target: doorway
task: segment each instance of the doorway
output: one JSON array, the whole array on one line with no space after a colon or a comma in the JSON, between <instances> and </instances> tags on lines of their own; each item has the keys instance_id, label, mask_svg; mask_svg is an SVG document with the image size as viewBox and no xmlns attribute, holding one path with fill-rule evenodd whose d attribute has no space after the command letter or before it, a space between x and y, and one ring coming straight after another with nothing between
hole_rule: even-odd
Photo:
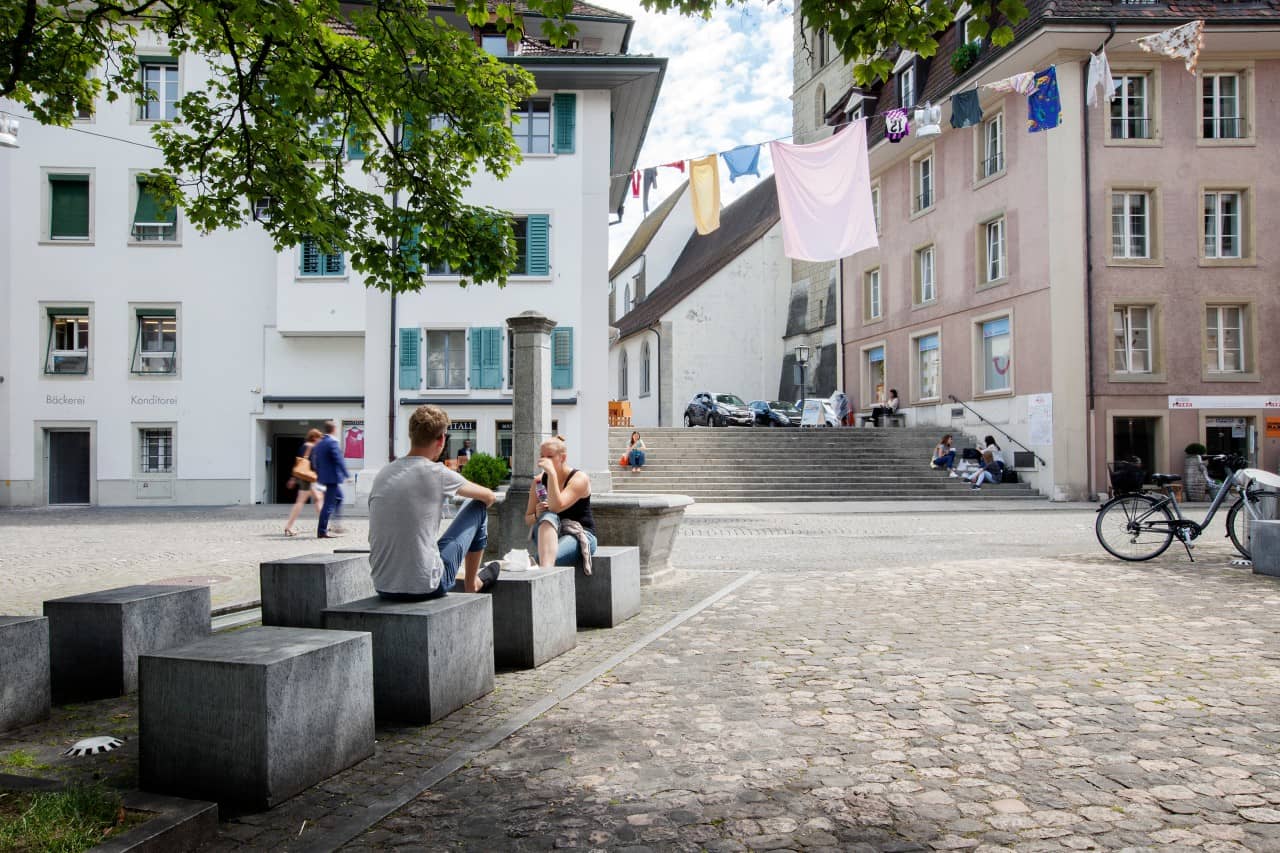
<instances>
[{"instance_id":1,"label":"doorway","mask_svg":"<svg viewBox=\"0 0 1280 853\"><path fill-rule=\"evenodd\" d=\"M1114 460L1130 460L1136 457L1147 474L1160 470L1156 456L1157 436L1160 418L1156 417L1117 417L1112 418Z\"/></svg>"},{"instance_id":2,"label":"doorway","mask_svg":"<svg viewBox=\"0 0 1280 853\"><path fill-rule=\"evenodd\" d=\"M90 430L46 430L46 449L48 461L49 505L86 505L91 503L91 474L90 455L91 451Z\"/></svg>"},{"instance_id":3,"label":"doorway","mask_svg":"<svg viewBox=\"0 0 1280 853\"><path fill-rule=\"evenodd\" d=\"M1249 435L1254 419L1246 417L1205 417L1205 444L1209 455L1223 454L1238 455L1251 457Z\"/></svg>"},{"instance_id":4,"label":"doorway","mask_svg":"<svg viewBox=\"0 0 1280 853\"><path fill-rule=\"evenodd\" d=\"M292 476L292 468L299 449L306 440L306 430L298 434L273 434L271 446L272 453L271 458L277 462L272 466L273 473L274 503L293 504L297 495L297 489L290 487L288 483Z\"/></svg>"}]
</instances>

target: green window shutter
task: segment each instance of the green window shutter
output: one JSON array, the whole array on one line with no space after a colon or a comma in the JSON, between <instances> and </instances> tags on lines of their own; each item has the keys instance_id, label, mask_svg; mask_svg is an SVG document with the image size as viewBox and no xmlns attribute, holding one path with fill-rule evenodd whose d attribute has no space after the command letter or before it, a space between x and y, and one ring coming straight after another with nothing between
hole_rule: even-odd
<instances>
[{"instance_id":1,"label":"green window shutter","mask_svg":"<svg viewBox=\"0 0 1280 853\"><path fill-rule=\"evenodd\" d=\"M544 276L549 275L549 215L540 214L527 216L527 262L525 274L533 276Z\"/></svg>"},{"instance_id":2,"label":"green window shutter","mask_svg":"<svg viewBox=\"0 0 1280 853\"><path fill-rule=\"evenodd\" d=\"M89 236L89 207L90 203L89 180L88 175L49 175L51 198L50 239L72 239L87 240Z\"/></svg>"},{"instance_id":3,"label":"green window shutter","mask_svg":"<svg viewBox=\"0 0 1280 853\"><path fill-rule=\"evenodd\" d=\"M323 255L325 275L342 275L345 271L345 261L343 252L339 251L335 253Z\"/></svg>"},{"instance_id":4,"label":"green window shutter","mask_svg":"<svg viewBox=\"0 0 1280 853\"><path fill-rule=\"evenodd\" d=\"M573 385L573 327L560 327L552 330L551 336L552 388L558 390L571 389Z\"/></svg>"},{"instance_id":5,"label":"green window shutter","mask_svg":"<svg viewBox=\"0 0 1280 853\"><path fill-rule=\"evenodd\" d=\"M350 161L363 160L365 157L365 152L360 141L353 132L348 134L347 145L347 156Z\"/></svg>"},{"instance_id":6,"label":"green window shutter","mask_svg":"<svg viewBox=\"0 0 1280 853\"><path fill-rule=\"evenodd\" d=\"M400 337L399 362L399 388L406 390L418 390L420 386L419 355L420 351L420 330L416 328L400 328Z\"/></svg>"},{"instance_id":7,"label":"green window shutter","mask_svg":"<svg viewBox=\"0 0 1280 853\"><path fill-rule=\"evenodd\" d=\"M554 154L574 154L574 144L576 124L576 94L570 93L558 93L554 95L553 104L555 128L554 133Z\"/></svg>"},{"instance_id":8,"label":"green window shutter","mask_svg":"<svg viewBox=\"0 0 1280 853\"><path fill-rule=\"evenodd\" d=\"M176 309L156 308L136 308L136 315L139 317L176 317Z\"/></svg>"},{"instance_id":9,"label":"green window shutter","mask_svg":"<svg viewBox=\"0 0 1280 853\"><path fill-rule=\"evenodd\" d=\"M176 224L176 208L170 208L164 209L154 194L147 188L144 179L138 178L138 200L135 210L134 224L144 223L151 224L161 223Z\"/></svg>"},{"instance_id":10,"label":"green window shutter","mask_svg":"<svg viewBox=\"0 0 1280 853\"><path fill-rule=\"evenodd\" d=\"M401 145L402 148L407 148L411 146L414 135L414 122L413 117L410 113L405 113L402 118Z\"/></svg>"},{"instance_id":11,"label":"green window shutter","mask_svg":"<svg viewBox=\"0 0 1280 853\"><path fill-rule=\"evenodd\" d=\"M321 269L320 252L317 244L313 239L307 238L302 242L300 269L301 275L319 275Z\"/></svg>"},{"instance_id":12,"label":"green window shutter","mask_svg":"<svg viewBox=\"0 0 1280 853\"><path fill-rule=\"evenodd\" d=\"M86 307L48 307L47 312L50 317L79 316L89 316L89 309Z\"/></svg>"},{"instance_id":13,"label":"green window shutter","mask_svg":"<svg viewBox=\"0 0 1280 853\"><path fill-rule=\"evenodd\" d=\"M498 389L502 387L502 331L500 327L475 327L469 330L470 356L470 388L475 389Z\"/></svg>"}]
</instances>

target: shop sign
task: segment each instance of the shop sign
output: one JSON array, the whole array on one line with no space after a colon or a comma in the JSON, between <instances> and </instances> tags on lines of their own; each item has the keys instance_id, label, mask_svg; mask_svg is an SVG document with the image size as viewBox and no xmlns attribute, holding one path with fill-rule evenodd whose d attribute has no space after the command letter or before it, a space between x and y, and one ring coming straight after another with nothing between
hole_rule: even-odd
<instances>
[{"instance_id":1,"label":"shop sign","mask_svg":"<svg viewBox=\"0 0 1280 853\"><path fill-rule=\"evenodd\" d=\"M1267 417L1265 420L1265 429L1266 437L1271 438L1280 438L1280 417Z\"/></svg>"},{"instance_id":2,"label":"shop sign","mask_svg":"<svg viewBox=\"0 0 1280 853\"><path fill-rule=\"evenodd\" d=\"M1187 409L1267 409L1280 411L1280 396L1250 395L1228 396L1176 396L1170 395L1168 405L1170 410Z\"/></svg>"}]
</instances>

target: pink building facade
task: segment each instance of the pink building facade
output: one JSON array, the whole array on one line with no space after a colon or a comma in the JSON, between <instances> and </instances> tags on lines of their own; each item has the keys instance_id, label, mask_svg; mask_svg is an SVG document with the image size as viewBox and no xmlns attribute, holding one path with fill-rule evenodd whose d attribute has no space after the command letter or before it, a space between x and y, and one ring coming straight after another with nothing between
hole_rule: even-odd
<instances>
[{"instance_id":1,"label":"pink building facade","mask_svg":"<svg viewBox=\"0 0 1280 853\"><path fill-rule=\"evenodd\" d=\"M1184 446L1194 441L1251 455L1256 464L1275 471L1280 458L1280 345L1266 332L1280 321L1280 259L1265 237L1280 233L1280 17L1236 26L1211 20L1197 76L1177 62L1140 52L1131 40L1179 22L1121 21L1108 53L1123 98L1089 107L1084 99L1088 57L1110 33L1106 23L1058 19L1033 2L1031 18L1018 26L1015 43L997 52L984 47L975 66L956 75L948 61L966 27L963 18L944 38L933 60L899 55L893 78L870 92L854 92L836 108L851 118L929 102L941 106L941 133L889 142L880 117L866 122L881 246L842 263L842 345L846 391L864 411L887 389L897 390L910 423L978 436L1004 430L1006 456L1040 492L1058 500L1085 499L1107 487L1105 462L1121 456L1138 455L1150 470L1182 471ZM951 128L949 96L982 83L1052 67L1056 72L1063 109L1060 127L1030 134L1027 97L979 89L983 116L975 127Z\"/></svg>"}]
</instances>

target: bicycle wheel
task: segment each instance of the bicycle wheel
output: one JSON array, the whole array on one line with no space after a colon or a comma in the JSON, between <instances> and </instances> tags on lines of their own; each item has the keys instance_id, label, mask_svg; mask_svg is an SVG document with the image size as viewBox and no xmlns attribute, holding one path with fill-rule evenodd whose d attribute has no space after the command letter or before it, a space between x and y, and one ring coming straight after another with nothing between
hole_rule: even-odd
<instances>
[{"instance_id":1,"label":"bicycle wheel","mask_svg":"<svg viewBox=\"0 0 1280 853\"><path fill-rule=\"evenodd\" d=\"M1143 561L1152 559L1163 553L1173 541L1173 516L1167 505L1156 506L1156 499L1136 494L1117 497L1101 508L1095 524L1095 533L1100 544L1112 555L1125 561Z\"/></svg>"},{"instance_id":2,"label":"bicycle wheel","mask_svg":"<svg viewBox=\"0 0 1280 853\"><path fill-rule=\"evenodd\" d=\"M1245 504L1245 499L1242 495L1233 504L1227 516L1226 523L1228 535L1237 551L1246 559L1251 559L1250 540L1252 516Z\"/></svg>"}]
</instances>

